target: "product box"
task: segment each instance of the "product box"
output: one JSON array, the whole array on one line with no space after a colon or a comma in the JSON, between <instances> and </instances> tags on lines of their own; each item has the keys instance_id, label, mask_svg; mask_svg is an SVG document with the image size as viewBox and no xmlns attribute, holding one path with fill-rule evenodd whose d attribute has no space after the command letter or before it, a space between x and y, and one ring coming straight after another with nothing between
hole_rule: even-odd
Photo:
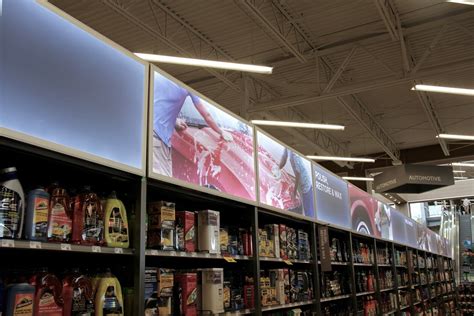
<instances>
[{"instance_id":1,"label":"product box","mask_svg":"<svg viewBox=\"0 0 474 316\"><path fill-rule=\"evenodd\" d=\"M246 284L248 285L244 285L244 304L245 308L250 309L254 308L255 306L255 298L254 285L250 284Z\"/></svg>"},{"instance_id":2,"label":"product box","mask_svg":"<svg viewBox=\"0 0 474 316\"><path fill-rule=\"evenodd\" d=\"M197 273L178 273L175 277L175 285L178 289L178 293L181 293L177 299L181 299L180 306L180 315L191 316L197 316Z\"/></svg>"},{"instance_id":3,"label":"product box","mask_svg":"<svg viewBox=\"0 0 474 316\"><path fill-rule=\"evenodd\" d=\"M252 237L250 230L242 228L239 229L239 230L242 247L241 254L247 256L253 256Z\"/></svg>"},{"instance_id":4,"label":"product box","mask_svg":"<svg viewBox=\"0 0 474 316\"><path fill-rule=\"evenodd\" d=\"M216 254L220 254L220 213L216 211L210 210L205 210L198 212L198 247L200 251L205 251Z\"/></svg>"},{"instance_id":5,"label":"product box","mask_svg":"<svg viewBox=\"0 0 474 316\"><path fill-rule=\"evenodd\" d=\"M220 250L221 254L225 255L229 255L228 246L229 248L229 237L228 228L220 228Z\"/></svg>"},{"instance_id":6,"label":"product box","mask_svg":"<svg viewBox=\"0 0 474 316\"><path fill-rule=\"evenodd\" d=\"M146 300L150 299L153 295L153 294L157 293L158 280L157 278L158 272L156 268L149 267L145 267L145 290L144 295Z\"/></svg>"},{"instance_id":7,"label":"product box","mask_svg":"<svg viewBox=\"0 0 474 316\"><path fill-rule=\"evenodd\" d=\"M285 304L289 304L291 301L291 291L290 274L290 270L288 269L283 269L284 282L285 294Z\"/></svg>"},{"instance_id":8,"label":"product box","mask_svg":"<svg viewBox=\"0 0 474 316\"><path fill-rule=\"evenodd\" d=\"M231 289L231 310L240 310L244 308L244 302L242 292L243 289L240 287L234 287L232 288Z\"/></svg>"},{"instance_id":9,"label":"product box","mask_svg":"<svg viewBox=\"0 0 474 316\"><path fill-rule=\"evenodd\" d=\"M164 269L160 268L159 270L158 268L158 286L157 293L158 297L172 297L173 295L173 290L174 278L173 271L169 269Z\"/></svg>"},{"instance_id":10,"label":"product box","mask_svg":"<svg viewBox=\"0 0 474 316\"><path fill-rule=\"evenodd\" d=\"M297 259L297 241L296 230L292 228L288 227L287 228L287 245L288 259Z\"/></svg>"},{"instance_id":11,"label":"product box","mask_svg":"<svg viewBox=\"0 0 474 316\"><path fill-rule=\"evenodd\" d=\"M224 309L227 311L231 309L231 282L229 281L224 281L223 286L223 295Z\"/></svg>"},{"instance_id":12,"label":"product box","mask_svg":"<svg viewBox=\"0 0 474 316\"><path fill-rule=\"evenodd\" d=\"M148 248L157 248L163 250L175 250L175 203L163 201L150 203L148 206L148 234L147 238Z\"/></svg>"},{"instance_id":13,"label":"product box","mask_svg":"<svg viewBox=\"0 0 474 316\"><path fill-rule=\"evenodd\" d=\"M282 305L287 303L287 297L285 291L285 280L284 269L277 269L276 272L276 279L275 283L276 293L276 298L277 304L281 304Z\"/></svg>"},{"instance_id":14,"label":"product box","mask_svg":"<svg viewBox=\"0 0 474 316\"><path fill-rule=\"evenodd\" d=\"M177 237L178 241L177 242L178 250L182 251L191 252L196 252L196 238L195 217L195 213L188 211L177 211L176 214L176 225Z\"/></svg>"},{"instance_id":15,"label":"product box","mask_svg":"<svg viewBox=\"0 0 474 316\"><path fill-rule=\"evenodd\" d=\"M239 231L238 229L234 227L230 227L228 230L228 251L230 255L239 255Z\"/></svg>"},{"instance_id":16,"label":"product box","mask_svg":"<svg viewBox=\"0 0 474 316\"><path fill-rule=\"evenodd\" d=\"M158 306L158 315L173 315L172 304L172 297L159 297L158 300L157 304Z\"/></svg>"},{"instance_id":17,"label":"product box","mask_svg":"<svg viewBox=\"0 0 474 316\"><path fill-rule=\"evenodd\" d=\"M307 233L302 230L297 230L298 236L298 259L301 260L310 260L310 251L309 238L308 233Z\"/></svg>"},{"instance_id":18,"label":"product box","mask_svg":"<svg viewBox=\"0 0 474 316\"><path fill-rule=\"evenodd\" d=\"M279 226L276 224L268 224L270 225L265 225L265 229L267 232L268 238L271 242L272 246L271 253L274 255L270 257L273 257L280 258L280 251L279 230Z\"/></svg>"},{"instance_id":19,"label":"product box","mask_svg":"<svg viewBox=\"0 0 474 316\"><path fill-rule=\"evenodd\" d=\"M201 295L202 299L201 306L202 310L210 312L214 314L220 313L224 312L223 282L223 268L213 268L211 269L202 269L202 278Z\"/></svg>"},{"instance_id":20,"label":"product box","mask_svg":"<svg viewBox=\"0 0 474 316\"><path fill-rule=\"evenodd\" d=\"M280 224L279 227L279 231L280 251L280 258L284 259L282 260L286 260L288 259L288 255L287 248L288 250L287 237L287 229L285 225L284 224Z\"/></svg>"},{"instance_id":21,"label":"product box","mask_svg":"<svg viewBox=\"0 0 474 316\"><path fill-rule=\"evenodd\" d=\"M267 231L259 228L258 233L259 231L259 255L263 257L268 257L269 255L267 251L268 238Z\"/></svg>"}]
</instances>

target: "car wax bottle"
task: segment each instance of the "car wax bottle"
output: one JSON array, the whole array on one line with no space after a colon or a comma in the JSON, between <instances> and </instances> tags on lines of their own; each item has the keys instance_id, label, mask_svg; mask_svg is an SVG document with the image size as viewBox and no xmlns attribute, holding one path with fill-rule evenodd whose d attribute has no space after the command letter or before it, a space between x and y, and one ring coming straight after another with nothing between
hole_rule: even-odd
<instances>
[{"instance_id":1,"label":"car wax bottle","mask_svg":"<svg viewBox=\"0 0 474 316\"><path fill-rule=\"evenodd\" d=\"M63 287L62 294L64 301L64 309L63 316L90 316L94 315L94 311L92 282L87 276L80 273L78 269L74 269L71 274L70 274L63 279Z\"/></svg>"},{"instance_id":2,"label":"car wax bottle","mask_svg":"<svg viewBox=\"0 0 474 316\"><path fill-rule=\"evenodd\" d=\"M102 245L104 242L104 215L101 201L97 194L92 192L91 191L90 187L86 186L81 193L74 198L73 205L73 220L72 243L79 243L87 245Z\"/></svg>"},{"instance_id":3,"label":"car wax bottle","mask_svg":"<svg viewBox=\"0 0 474 316\"><path fill-rule=\"evenodd\" d=\"M114 247L129 248L129 229L126 209L122 201L118 199L115 192L112 192L107 199L105 205L105 237L108 247Z\"/></svg>"},{"instance_id":4,"label":"car wax bottle","mask_svg":"<svg viewBox=\"0 0 474 316\"><path fill-rule=\"evenodd\" d=\"M35 309L34 316L63 316L63 299L61 294L62 292L62 285L59 279L53 274L47 272L47 269L43 269L36 275L35 286L36 284L35 303Z\"/></svg>"},{"instance_id":5,"label":"car wax bottle","mask_svg":"<svg viewBox=\"0 0 474 316\"><path fill-rule=\"evenodd\" d=\"M21 238L24 218L25 205L25 199L22 187L17 177L17 171L15 167L11 167L0 170L0 238Z\"/></svg>"},{"instance_id":6,"label":"car wax bottle","mask_svg":"<svg viewBox=\"0 0 474 316\"><path fill-rule=\"evenodd\" d=\"M34 310L34 303L35 287L27 283L17 283L7 286L6 291L5 314L7 316L33 316Z\"/></svg>"},{"instance_id":7,"label":"car wax bottle","mask_svg":"<svg viewBox=\"0 0 474 316\"><path fill-rule=\"evenodd\" d=\"M28 193L27 200L26 216L25 225L25 235L26 239L38 241L47 241L48 225L49 210L50 196L43 188L38 188L33 190Z\"/></svg>"},{"instance_id":8,"label":"car wax bottle","mask_svg":"<svg viewBox=\"0 0 474 316\"><path fill-rule=\"evenodd\" d=\"M71 207L69 202L69 198L65 189L60 187L56 187L51 190L50 213L49 212L48 228L48 240L56 242L69 242L71 238L72 232L72 216Z\"/></svg>"},{"instance_id":9,"label":"car wax bottle","mask_svg":"<svg viewBox=\"0 0 474 316\"><path fill-rule=\"evenodd\" d=\"M104 274L99 281L95 299L95 316L123 316L123 303L122 292L120 284L116 277L112 275L109 269Z\"/></svg>"}]
</instances>

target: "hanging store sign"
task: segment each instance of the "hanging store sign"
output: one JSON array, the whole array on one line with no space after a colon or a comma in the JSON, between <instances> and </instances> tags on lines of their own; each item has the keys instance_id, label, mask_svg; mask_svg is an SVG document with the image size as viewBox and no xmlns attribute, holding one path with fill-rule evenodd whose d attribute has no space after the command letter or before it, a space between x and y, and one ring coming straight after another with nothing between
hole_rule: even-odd
<instances>
[{"instance_id":1,"label":"hanging store sign","mask_svg":"<svg viewBox=\"0 0 474 316\"><path fill-rule=\"evenodd\" d=\"M377 193L389 192L398 193L419 193L454 184L454 179L452 169L452 167L444 166L419 165L411 164L404 164L406 165L395 166L385 169L381 174L374 176L374 188Z\"/></svg>"}]
</instances>

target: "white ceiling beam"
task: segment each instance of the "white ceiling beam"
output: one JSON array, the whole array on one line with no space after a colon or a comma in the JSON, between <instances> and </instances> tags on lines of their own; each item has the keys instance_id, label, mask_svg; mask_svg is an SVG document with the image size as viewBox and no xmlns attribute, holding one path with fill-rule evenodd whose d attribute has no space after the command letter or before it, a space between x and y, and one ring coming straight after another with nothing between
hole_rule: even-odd
<instances>
[{"instance_id":1,"label":"white ceiling beam","mask_svg":"<svg viewBox=\"0 0 474 316\"><path fill-rule=\"evenodd\" d=\"M304 97L292 97L284 99L284 100L261 103L248 111L253 112L258 112L281 109L319 102L357 93L396 86L408 83L418 79L424 79L432 77L436 77L446 73L454 73L474 69L474 58L470 58L443 64L438 66L421 69L416 75L412 75L399 79L392 79L392 76L369 81L356 84L346 85L330 93Z\"/></svg>"},{"instance_id":2,"label":"white ceiling beam","mask_svg":"<svg viewBox=\"0 0 474 316\"><path fill-rule=\"evenodd\" d=\"M394 140L393 140L373 116L366 106L362 103L360 99L355 96L350 96L346 97L338 97L337 100L355 120L361 124L372 137L383 149L395 164L400 161L400 151Z\"/></svg>"},{"instance_id":3,"label":"white ceiling beam","mask_svg":"<svg viewBox=\"0 0 474 316\"><path fill-rule=\"evenodd\" d=\"M288 13L281 11L281 6L275 6L271 1L261 1L259 6L257 7L255 0L235 0L234 3L243 11L266 33L289 52L302 63L308 62L304 53L306 49L313 49L311 45L295 26L295 23L288 23ZM269 5L272 6L274 17L272 21L262 12L261 7L265 5ZM303 48L300 43L306 44Z\"/></svg>"},{"instance_id":4,"label":"white ceiling beam","mask_svg":"<svg viewBox=\"0 0 474 316\"><path fill-rule=\"evenodd\" d=\"M448 28L448 24L444 24L441 28L437 33L429 45L420 59L418 60L416 64L411 71L411 73L415 73L419 70L421 66L432 53L438 44L439 42L446 32Z\"/></svg>"},{"instance_id":5,"label":"white ceiling beam","mask_svg":"<svg viewBox=\"0 0 474 316\"><path fill-rule=\"evenodd\" d=\"M348 54L335 73L331 78L329 82L324 89L322 93L329 93L332 89L334 85L339 79L343 72L346 68L350 62L358 47L354 47Z\"/></svg>"}]
</instances>

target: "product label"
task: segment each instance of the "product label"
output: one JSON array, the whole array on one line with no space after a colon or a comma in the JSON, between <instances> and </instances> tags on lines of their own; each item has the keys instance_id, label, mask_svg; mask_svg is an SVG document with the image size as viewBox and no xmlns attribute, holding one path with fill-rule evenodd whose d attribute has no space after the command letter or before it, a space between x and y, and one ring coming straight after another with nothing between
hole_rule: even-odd
<instances>
[{"instance_id":1,"label":"product label","mask_svg":"<svg viewBox=\"0 0 474 316\"><path fill-rule=\"evenodd\" d=\"M175 209L170 207L164 206L162 206L161 209L161 222L170 221L175 221Z\"/></svg>"},{"instance_id":2,"label":"product label","mask_svg":"<svg viewBox=\"0 0 474 316\"><path fill-rule=\"evenodd\" d=\"M92 301L87 300L85 296L84 289L80 287L77 287L73 289L72 301L72 316L76 316L91 315L94 310L94 307Z\"/></svg>"},{"instance_id":3,"label":"product label","mask_svg":"<svg viewBox=\"0 0 474 316\"><path fill-rule=\"evenodd\" d=\"M102 219L97 209L100 208L100 202L92 198L86 200L83 206L84 208L84 217L83 222L84 224L82 234L82 240L89 241L101 241L103 237L102 234L104 226L103 217Z\"/></svg>"},{"instance_id":4,"label":"product label","mask_svg":"<svg viewBox=\"0 0 474 316\"><path fill-rule=\"evenodd\" d=\"M72 220L69 218L63 205L57 202L51 209L51 220L49 230L48 237L55 239L64 241L68 241L71 237L72 229Z\"/></svg>"},{"instance_id":5,"label":"product label","mask_svg":"<svg viewBox=\"0 0 474 316\"><path fill-rule=\"evenodd\" d=\"M40 238L43 237L47 237L48 221L49 199L41 197L36 197L34 200L34 215L33 219L34 231L34 237Z\"/></svg>"},{"instance_id":6,"label":"product label","mask_svg":"<svg viewBox=\"0 0 474 316\"><path fill-rule=\"evenodd\" d=\"M39 315L50 316L62 316L63 311L61 307L60 307L56 304L54 296L50 293L48 292L44 292L46 293L43 293L39 300L38 313Z\"/></svg>"},{"instance_id":7,"label":"product label","mask_svg":"<svg viewBox=\"0 0 474 316\"><path fill-rule=\"evenodd\" d=\"M32 316L33 314L33 294L16 294L15 297L15 301L13 313L13 316Z\"/></svg>"},{"instance_id":8,"label":"product label","mask_svg":"<svg viewBox=\"0 0 474 316\"><path fill-rule=\"evenodd\" d=\"M194 288L188 296L186 302L187 305L192 305L196 304L197 298L197 288Z\"/></svg>"},{"instance_id":9,"label":"product label","mask_svg":"<svg viewBox=\"0 0 474 316\"><path fill-rule=\"evenodd\" d=\"M0 190L0 238L14 238L19 228L20 212L20 206L21 200L19 194L14 191L7 188L1 185Z\"/></svg>"},{"instance_id":10,"label":"product label","mask_svg":"<svg viewBox=\"0 0 474 316\"><path fill-rule=\"evenodd\" d=\"M121 209L117 207L113 207L112 211L108 220L109 222L109 235L113 242L128 242L128 226L124 220L123 219L120 210Z\"/></svg>"}]
</instances>

